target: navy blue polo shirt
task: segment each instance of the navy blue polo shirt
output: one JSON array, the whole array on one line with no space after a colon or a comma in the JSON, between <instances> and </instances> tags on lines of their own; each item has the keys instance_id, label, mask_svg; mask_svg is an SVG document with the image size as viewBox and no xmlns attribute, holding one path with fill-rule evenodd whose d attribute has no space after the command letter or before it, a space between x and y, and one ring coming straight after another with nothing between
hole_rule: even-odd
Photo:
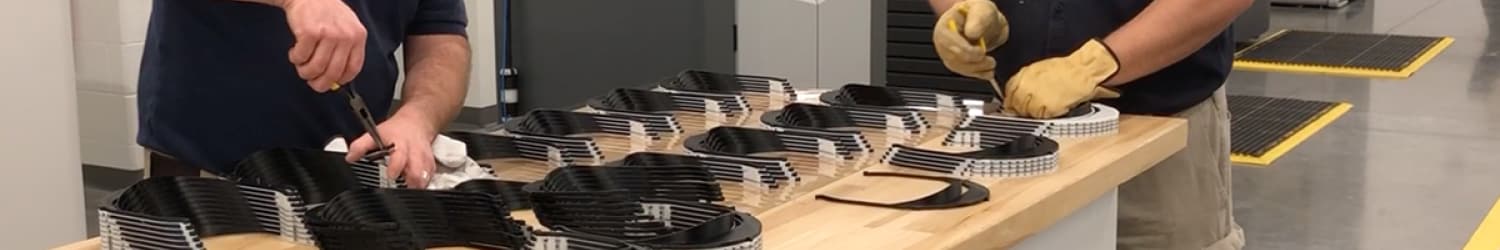
<instances>
[{"instance_id":1,"label":"navy blue polo shirt","mask_svg":"<svg viewBox=\"0 0 1500 250\"><path fill-rule=\"evenodd\" d=\"M1148 0L994 0L998 7L1006 16L1011 30L1008 42L991 53L997 61L996 79L1008 79L1024 66L1046 58L1069 55L1090 38L1104 38L1140 13L1152 1ZM1211 40L1199 50L1184 59L1161 70L1120 87L1122 94L1121 98L1101 101L1126 113L1164 115L1177 113L1205 100L1224 83L1231 69L1234 46L1229 31L1224 31ZM975 90L993 92L988 86Z\"/></svg>"},{"instance_id":2,"label":"navy blue polo shirt","mask_svg":"<svg viewBox=\"0 0 1500 250\"><path fill-rule=\"evenodd\" d=\"M155 0L151 14L141 67L138 98L139 124L137 142L145 147L174 157L190 165L221 172L229 171L236 162L256 151L276 147L321 149L324 143L335 136L352 137L364 133L342 93L315 93L298 74L287 58L294 41L282 10L271 6L226 0ZM367 29L366 60L362 70L350 86L357 88L376 117L385 117L390 111L398 69L394 52L408 36L424 34L464 34L467 21L462 0L345 0Z\"/></svg>"}]
</instances>

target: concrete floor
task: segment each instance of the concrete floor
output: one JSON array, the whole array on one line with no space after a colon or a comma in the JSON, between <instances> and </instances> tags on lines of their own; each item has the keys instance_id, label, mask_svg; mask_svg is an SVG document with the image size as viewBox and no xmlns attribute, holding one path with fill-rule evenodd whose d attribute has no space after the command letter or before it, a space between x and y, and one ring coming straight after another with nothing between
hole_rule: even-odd
<instances>
[{"instance_id":1,"label":"concrete floor","mask_svg":"<svg viewBox=\"0 0 1500 250\"><path fill-rule=\"evenodd\" d=\"M1500 167L1500 92L1496 91L1500 75L1500 39L1492 36L1500 31L1500 0L1360 0L1340 10L1278 7L1272 9L1272 31L1281 28L1329 31L1444 36L1454 36L1457 43L1408 80L1378 80L1236 71L1228 85L1229 93L1354 103L1353 110L1268 168L1238 167L1234 173L1236 215L1250 240L1246 249L1456 249L1461 248L1500 193ZM90 224L95 201L127 184L139 174L85 167Z\"/></svg>"},{"instance_id":2,"label":"concrete floor","mask_svg":"<svg viewBox=\"0 0 1500 250\"><path fill-rule=\"evenodd\" d=\"M1272 30L1289 29L1441 36L1454 36L1455 44L1409 80L1378 80L1236 71L1228 85L1229 94L1270 96L1353 103L1353 110L1268 168L1239 167L1234 171L1235 208L1238 222L1246 229L1250 249L1461 249L1500 193L1500 164L1500 92L1496 92L1500 71L1500 31L1500 13L1500 0L1383 1L1363 0L1339 10L1276 7L1272 11Z\"/></svg>"}]
</instances>

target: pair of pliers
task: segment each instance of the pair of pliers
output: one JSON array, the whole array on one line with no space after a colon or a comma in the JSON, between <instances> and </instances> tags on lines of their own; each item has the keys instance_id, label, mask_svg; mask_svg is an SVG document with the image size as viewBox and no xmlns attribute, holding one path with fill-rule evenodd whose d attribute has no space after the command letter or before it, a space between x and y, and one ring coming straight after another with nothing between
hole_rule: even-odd
<instances>
[{"instance_id":1,"label":"pair of pliers","mask_svg":"<svg viewBox=\"0 0 1500 250\"><path fill-rule=\"evenodd\" d=\"M354 87L350 87L342 91L345 95L353 113L360 121L362 125L377 146L378 150L366 155L365 158L370 159L378 159L382 158L390 153L390 145L385 144L377 129L377 125L371 112L370 112L366 103L358 93ZM332 90L338 92L341 88L339 84L334 84Z\"/></svg>"}]
</instances>

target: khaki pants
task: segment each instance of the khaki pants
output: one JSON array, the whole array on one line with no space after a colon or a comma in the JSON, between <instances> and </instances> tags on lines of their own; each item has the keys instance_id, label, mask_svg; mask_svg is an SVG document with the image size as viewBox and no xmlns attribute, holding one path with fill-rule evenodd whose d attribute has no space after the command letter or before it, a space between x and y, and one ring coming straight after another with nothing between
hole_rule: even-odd
<instances>
[{"instance_id":1,"label":"khaki pants","mask_svg":"<svg viewBox=\"0 0 1500 250\"><path fill-rule=\"evenodd\" d=\"M1122 185L1119 190L1120 199L1117 237L1117 249L1240 249L1245 243L1243 231L1233 220L1229 152L1229 121L1225 95L1222 87L1207 100L1174 116L1188 120L1188 141L1184 149Z\"/></svg>"}]
</instances>

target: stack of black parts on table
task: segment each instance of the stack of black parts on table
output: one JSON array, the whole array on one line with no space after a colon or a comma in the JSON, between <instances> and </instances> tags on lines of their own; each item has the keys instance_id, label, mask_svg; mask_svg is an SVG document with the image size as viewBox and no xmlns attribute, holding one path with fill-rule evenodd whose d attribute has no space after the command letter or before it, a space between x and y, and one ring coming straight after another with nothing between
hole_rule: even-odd
<instances>
[{"instance_id":1,"label":"stack of black parts on table","mask_svg":"<svg viewBox=\"0 0 1500 250\"><path fill-rule=\"evenodd\" d=\"M371 238L338 236L377 234L385 229L383 224L366 228L316 223L320 209L340 208L329 204L353 192L366 192L372 190L387 190L355 174L358 164L345 164L341 153L291 149L272 149L255 153L240 163L234 171L223 177L228 180L197 177L157 177L140 181L112 196L99 209L99 227L103 249L204 249L202 237L246 233L265 233L278 235L286 241L317 245L326 249L410 249L399 246L419 246L433 243L441 245L454 243L444 239L498 234L513 235L512 231L458 231L474 235L468 236L399 234L397 238L381 239L385 242L409 242L377 248L366 248L363 242ZM508 215L508 210L530 208L529 198L521 191L519 183L486 179L475 179L458 184L454 191L433 191L403 190L418 193L433 192L460 193L460 195L432 194L439 201L450 199L477 204L496 206L497 212L475 213L486 210L442 209L427 211L464 213L464 219L500 218ZM497 244L485 236L460 245L489 246ZM516 241L515 246L522 247L530 241ZM413 213L413 211L397 209L398 213ZM404 220L396 225L407 227Z\"/></svg>"},{"instance_id":2,"label":"stack of black parts on table","mask_svg":"<svg viewBox=\"0 0 1500 250\"><path fill-rule=\"evenodd\" d=\"M491 195L469 192L402 189L359 189L342 193L325 204L310 211L307 224L316 232L318 246L327 249L422 249L436 247L463 246L482 247L496 249L531 249L530 230L521 222L510 219L508 206L501 204Z\"/></svg>"},{"instance_id":3,"label":"stack of black parts on table","mask_svg":"<svg viewBox=\"0 0 1500 250\"><path fill-rule=\"evenodd\" d=\"M669 93L674 102L680 107L702 107L701 112L705 122L704 128L722 125L737 125L749 118L748 114L755 108L774 109L794 100L796 96L794 89L786 79L764 76L740 75L689 70L658 83L652 90ZM751 97L760 98L764 103L752 103Z\"/></svg>"},{"instance_id":4,"label":"stack of black parts on table","mask_svg":"<svg viewBox=\"0 0 1500 250\"><path fill-rule=\"evenodd\" d=\"M656 152L637 152L625 156L622 160L609 164L613 166L676 166L681 165L700 166L707 169L718 180L734 182L770 189L778 188L789 182L795 182L800 179L795 172L778 165L772 168L756 162L743 161Z\"/></svg>"},{"instance_id":5,"label":"stack of black parts on table","mask_svg":"<svg viewBox=\"0 0 1500 250\"><path fill-rule=\"evenodd\" d=\"M852 158L856 154L867 154L873 152L872 146L858 128L852 117L846 111L828 106L800 103L785 105L782 109L765 112L761 118L762 125L772 131L794 136L824 138L833 140L840 153Z\"/></svg>"},{"instance_id":6,"label":"stack of black parts on table","mask_svg":"<svg viewBox=\"0 0 1500 250\"><path fill-rule=\"evenodd\" d=\"M591 108L593 112L605 115L631 119L643 123L648 131L658 136L671 136L680 135L684 130L672 112L680 109L691 110L698 108L697 112L702 112L702 106L694 106L680 107L673 102L669 93L632 89L614 89L604 95L589 99L585 105Z\"/></svg>"},{"instance_id":7,"label":"stack of black parts on table","mask_svg":"<svg viewBox=\"0 0 1500 250\"><path fill-rule=\"evenodd\" d=\"M527 186L527 191L531 192L537 219L554 233L569 233L619 239L647 249L760 249L761 222L746 213L736 212L732 207L716 204L724 199L714 175L701 166L617 166L601 167L574 166L555 169L543 180ZM537 246L570 246L576 243L555 241L538 233Z\"/></svg>"},{"instance_id":8,"label":"stack of black parts on table","mask_svg":"<svg viewBox=\"0 0 1500 250\"><path fill-rule=\"evenodd\" d=\"M111 197L98 210L98 223L102 249L205 249L201 237L265 231L261 215L253 211L236 185L226 181L194 177L158 177L140 181Z\"/></svg>"},{"instance_id":9,"label":"stack of black parts on table","mask_svg":"<svg viewBox=\"0 0 1500 250\"><path fill-rule=\"evenodd\" d=\"M967 114L945 141L948 145L970 145L978 143L991 144L1003 143L1020 134L1027 134L1052 138L1077 138L1110 135L1117 133L1118 127L1119 111L1111 107L1095 103L1085 103L1072 109L1061 117L1052 119L1033 119L1002 115L984 114ZM979 141L971 137L976 135L982 137Z\"/></svg>"},{"instance_id":10,"label":"stack of black parts on table","mask_svg":"<svg viewBox=\"0 0 1500 250\"><path fill-rule=\"evenodd\" d=\"M950 124L964 111L957 96L938 91L873 86L857 84L851 84L826 92L818 98L821 102L832 107L845 111L858 127L885 129L888 144L900 144L910 142L937 125ZM924 116L923 111L932 113L932 117Z\"/></svg>"},{"instance_id":11,"label":"stack of black parts on table","mask_svg":"<svg viewBox=\"0 0 1500 250\"><path fill-rule=\"evenodd\" d=\"M359 169L369 167L352 167L344 162L343 155L338 153L308 150L282 149L274 149L257 152L238 163L233 173L226 177L239 184L242 192L267 231L277 232L285 239L308 244L313 244L311 232L305 227L305 215L310 210L312 205L325 203L340 193L363 186L368 187L378 186L379 179L360 178L354 173Z\"/></svg>"},{"instance_id":12,"label":"stack of black parts on table","mask_svg":"<svg viewBox=\"0 0 1500 250\"><path fill-rule=\"evenodd\" d=\"M550 166L561 166L573 164L581 160L586 161L593 161L603 156L592 151L564 150L568 148L557 143L539 138L489 134L473 132L455 131L449 131L442 134L448 137L465 143L468 156L473 159L480 160L515 158L543 162Z\"/></svg>"},{"instance_id":13,"label":"stack of black parts on table","mask_svg":"<svg viewBox=\"0 0 1500 250\"><path fill-rule=\"evenodd\" d=\"M682 143L689 154L718 161L739 163L758 167L760 172L773 174L784 173L788 176L796 176L797 171L787 153L810 155L816 158L816 166L811 166L821 173L829 175L836 175L847 161L868 152L867 143L863 142L863 137L854 137L855 141L842 140L850 137L828 137L816 135L781 132L761 129L737 127L715 127L702 134L691 136Z\"/></svg>"}]
</instances>

